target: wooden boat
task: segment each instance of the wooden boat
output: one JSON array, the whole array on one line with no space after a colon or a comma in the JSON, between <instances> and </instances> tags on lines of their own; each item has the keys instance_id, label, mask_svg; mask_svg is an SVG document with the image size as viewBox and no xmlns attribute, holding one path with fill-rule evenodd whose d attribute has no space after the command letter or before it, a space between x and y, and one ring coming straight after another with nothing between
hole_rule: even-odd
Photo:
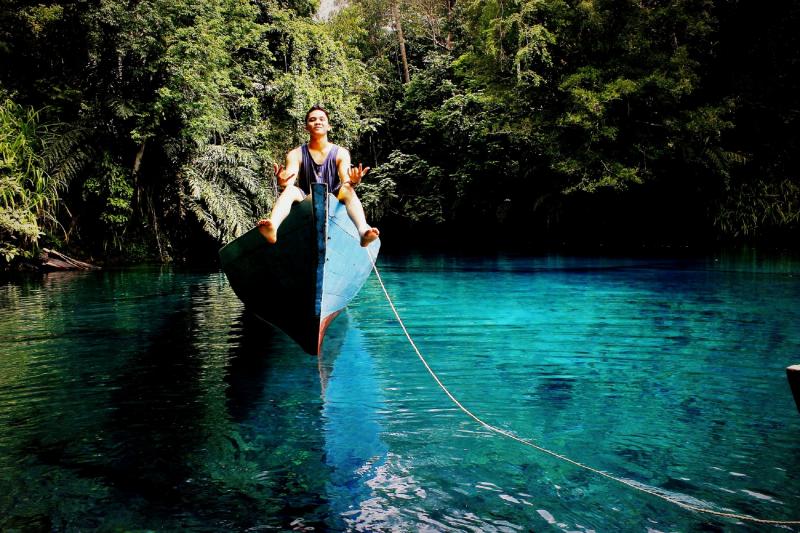
<instances>
[{"instance_id":1,"label":"wooden boat","mask_svg":"<svg viewBox=\"0 0 800 533\"><path fill-rule=\"evenodd\" d=\"M372 266L369 254L376 259L380 246L379 239L374 241L366 248L360 246L360 238L342 203L328 193L326 184L312 184L311 193L301 202L294 204L288 216L279 227L277 243L269 244L257 227L221 248L220 253L223 269L234 291L248 309L264 320L281 329L309 354L319 355L326 330L333 320L359 291L371 272Z\"/></svg>"}]
</instances>

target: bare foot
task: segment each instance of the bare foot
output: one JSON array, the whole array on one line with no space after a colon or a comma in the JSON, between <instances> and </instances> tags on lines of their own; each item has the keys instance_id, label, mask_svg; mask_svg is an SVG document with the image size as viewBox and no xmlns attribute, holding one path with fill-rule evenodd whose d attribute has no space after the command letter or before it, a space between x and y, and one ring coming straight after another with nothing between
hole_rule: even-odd
<instances>
[{"instance_id":1,"label":"bare foot","mask_svg":"<svg viewBox=\"0 0 800 533\"><path fill-rule=\"evenodd\" d=\"M360 236L360 243L363 248L367 246L378 238L380 233L377 228L369 228Z\"/></svg>"},{"instance_id":2,"label":"bare foot","mask_svg":"<svg viewBox=\"0 0 800 533\"><path fill-rule=\"evenodd\" d=\"M275 243L277 240L277 231L274 226L270 219L263 219L258 221L258 227L259 231L269 243Z\"/></svg>"}]
</instances>

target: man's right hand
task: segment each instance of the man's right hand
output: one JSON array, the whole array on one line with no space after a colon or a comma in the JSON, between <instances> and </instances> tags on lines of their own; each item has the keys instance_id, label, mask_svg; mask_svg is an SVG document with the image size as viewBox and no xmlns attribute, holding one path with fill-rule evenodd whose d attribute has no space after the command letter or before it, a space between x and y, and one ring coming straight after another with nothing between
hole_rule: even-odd
<instances>
[{"instance_id":1,"label":"man's right hand","mask_svg":"<svg viewBox=\"0 0 800 533\"><path fill-rule=\"evenodd\" d=\"M274 174L278 182L279 186L284 187L289 180L293 178L296 174L293 174L286 176L286 172L284 166L274 162L273 166Z\"/></svg>"}]
</instances>

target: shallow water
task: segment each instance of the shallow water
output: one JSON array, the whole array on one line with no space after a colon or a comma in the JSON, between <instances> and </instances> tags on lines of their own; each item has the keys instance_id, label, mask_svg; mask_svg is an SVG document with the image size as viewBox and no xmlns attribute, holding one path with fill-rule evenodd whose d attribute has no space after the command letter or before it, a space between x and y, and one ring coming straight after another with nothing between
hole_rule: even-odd
<instances>
[{"instance_id":1,"label":"shallow water","mask_svg":"<svg viewBox=\"0 0 800 533\"><path fill-rule=\"evenodd\" d=\"M765 530L770 528L689 512L489 432L459 411L430 378L397 325L374 276L329 332L321 359L306 356L285 336L245 313L222 274L146 268L112 272L52 275L0 285L0 529L249 530L611 531ZM786 382L785 367L800 361L800 261L751 255L687 259L405 256L380 258L379 269L409 331L436 373L459 400L487 422L578 461L689 504L774 519L800 519L800 419Z\"/></svg>"}]
</instances>

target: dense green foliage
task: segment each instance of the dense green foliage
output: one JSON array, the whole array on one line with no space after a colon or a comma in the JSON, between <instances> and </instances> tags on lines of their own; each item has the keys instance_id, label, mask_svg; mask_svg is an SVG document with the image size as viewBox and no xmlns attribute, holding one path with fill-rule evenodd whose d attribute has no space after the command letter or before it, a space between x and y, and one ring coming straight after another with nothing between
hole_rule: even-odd
<instances>
[{"instance_id":1,"label":"dense green foliage","mask_svg":"<svg viewBox=\"0 0 800 533\"><path fill-rule=\"evenodd\" d=\"M46 3L0 0L0 92L3 96L0 177L0 235L5 262L32 252L40 242L52 242L91 257L158 258L214 257L214 247L243 232L269 209L277 193L270 166L303 139L301 125L306 108L319 101L331 110L335 141L353 148L355 156L375 169L359 190L370 218L391 231L436 236L438 230L473 236L477 232L547 242L683 244L711 240L743 240L793 245L800 233L798 44L795 32L800 9L789 2L766 7L735 0L664 2L533 0L353 0L326 22L313 19L316 3L304 0L157 0L133 3L116 0ZM411 81L404 80L404 57Z\"/></svg>"},{"instance_id":2,"label":"dense green foliage","mask_svg":"<svg viewBox=\"0 0 800 533\"><path fill-rule=\"evenodd\" d=\"M401 92L388 128L393 147L384 150L379 175L394 182L395 197L384 210L401 214L406 221L454 222L451 228L469 228L476 221L490 233L518 236L520 228L535 235L534 239L593 243L691 243L714 239L765 242L794 246L798 236L800 209L798 190L798 49L792 27L800 20L798 7L783 4L764 10L745 2L566 2L561 0L432 2L408 0L409 13L431 13L424 6L439 5L434 24L409 17L404 31L412 49L412 79ZM452 33L451 46L440 46L431 27Z\"/></svg>"},{"instance_id":3,"label":"dense green foliage","mask_svg":"<svg viewBox=\"0 0 800 533\"><path fill-rule=\"evenodd\" d=\"M38 113L31 108L25 108L9 100L0 103L0 183L0 250L0 258L9 263L18 256L29 257L44 229L53 229L57 225L54 214L56 202L61 185L57 177L49 174L47 168L45 139L48 133L40 122Z\"/></svg>"},{"instance_id":4,"label":"dense green foliage","mask_svg":"<svg viewBox=\"0 0 800 533\"><path fill-rule=\"evenodd\" d=\"M301 123L306 109L314 102L326 102L337 121L336 139L351 145L359 136L361 99L375 88L361 61L353 60L328 26L311 21L312 5L302 2L224 0L131 2L104 1L29 5L23 2L2 2L0 53L11 68L3 72L2 85L15 101L41 109L47 119L58 123L60 155L55 166L43 170L59 176L65 185L59 216L67 229L60 239L87 254L169 258L194 252L213 257L214 246L239 234L268 210L276 193L270 163L281 159L287 149L301 141ZM27 243L34 242L28 228Z\"/></svg>"}]
</instances>

